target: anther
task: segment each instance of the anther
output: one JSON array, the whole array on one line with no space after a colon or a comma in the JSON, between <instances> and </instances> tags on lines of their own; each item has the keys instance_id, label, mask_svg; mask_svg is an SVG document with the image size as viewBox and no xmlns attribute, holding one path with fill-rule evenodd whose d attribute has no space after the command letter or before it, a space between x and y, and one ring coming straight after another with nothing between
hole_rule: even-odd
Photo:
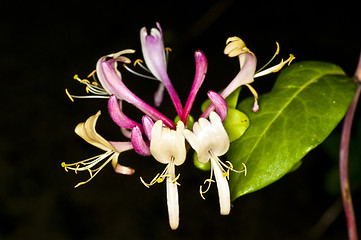
<instances>
[{"instance_id":1,"label":"anther","mask_svg":"<svg viewBox=\"0 0 361 240\"><path fill-rule=\"evenodd\" d=\"M96 70L94 70L86 77L88 78L92 77L96 72Z\"/></svg>"},{"instance_id":2,"label":"anther","mask_svg":"<svg viewBox=\"0 0 361 240\"><path fill-rule=\"evenodd\" d=\"M74 102L74 100L70 94L69 93L67 89L65 89L65 91L67 95L72 102Z\"/></svg>"},{"instance_id":3,"label":"anther","mask_svg":"<svg viewBox=\"0 0 361 240\"><path fill-rule=\"evenodd\" d=\"M138 62L142 63L144 62L140 59L136 59L138 60L135 60L133 65L136 66Z\"/></svg>"}]
</instances>

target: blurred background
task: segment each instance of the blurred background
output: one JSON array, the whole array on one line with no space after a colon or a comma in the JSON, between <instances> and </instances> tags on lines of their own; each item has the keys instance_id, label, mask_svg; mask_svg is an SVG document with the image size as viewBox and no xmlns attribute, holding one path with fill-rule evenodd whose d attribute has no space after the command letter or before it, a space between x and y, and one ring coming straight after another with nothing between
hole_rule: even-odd
<instances>
[{"instance_id":1,"label":"blurred background","mask_svg":"<svg viewBox=\"0 0 361 240\"><path fill-rule=\"evenodd\" d=\"M150 180L165 167L148 157L141 157L131 151L121 155L120 162L137 170L133 176L116 175L110 165L106 167L91 182L74 190L75 184L88 178L86 173L76 175L61 168L61 162L74 162L102 153L98 149L86 143L73 132L75 126L100 110L102 114L97 126L97 131L110 140L123 140L117 127L110 120L106 110L106 100L89 100L77 99L73 104L64 93L66 87L74 95L85 95L84 87L73 80L74 73L84 78L93 70L99 57L127 48L137 49L133 59L142 58L138 31L145 25L149 30L158 21L162 26L166 45L172 48L168 66L170 78L184 103L194 78L194 51L200 49L206 54L209 64L207 76L192 111L193 116L199 115L198 105L205 100L207 89L220 90L238 73L238 62L223 55L226 38L239 35L256 55L260 67L274 54L277 40L281 47L280 57L287 58L290 52L296 56L296 61L319 60L332 62L342 67L348 75L353 75L359 58L361 42L360 19L357 2L337 1L324 3L291 1L284 5L279 2L211 0L201 4L197 2L167 3L118 1L114 2L78 2L68 3L52 1L37 3L6 3L0 20L0 70L2 105L0 140L0 239L256 239L347 239L347 231L339 195L337 176L337 152L340 128L336 129L327 141L304 158L302 166L279 181L262 190L237 199L229 216L220 216L216 186L211 187L205 202L199 195L199 185L210 175L195 168L190 159L176 170L181 173L179 193L180 197L180 227L176 232L169 229L164 184L156 184L150 190L143 186L138 177ZM354 132L354 147L351 154L353 195L357 219L361 222L360 157L356 147L361 143L361 130L358 110ZM128 73L123 73L127 86L148 101L152 101L152 96L157 87L152 81L140 80ZM261 93L269 92L277 74L256 80L253 86ZM160 108L170 116L176 114L168 100ZM244 90L243 97L250 97L249 93ZM131 111L135 108L124 106Z\"/></svg>"}]
</instances>

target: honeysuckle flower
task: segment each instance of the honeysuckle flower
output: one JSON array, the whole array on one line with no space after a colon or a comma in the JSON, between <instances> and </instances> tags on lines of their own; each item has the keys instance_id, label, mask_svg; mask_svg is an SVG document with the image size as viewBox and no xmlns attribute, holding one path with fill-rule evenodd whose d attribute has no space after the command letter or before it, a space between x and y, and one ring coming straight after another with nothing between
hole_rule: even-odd
<instances>
[{"instance_id":1,"label":"honeysuckle flower","mask_svg":"<svg viewBox=\"0 0 361 240\"><path fill-rule=\"evenodd\" d=\"M183 108L179 98L171 83L171 82L167 73L167 65L164 45L163 40L163 35L161 27L159 23L156 23L157 27L150 30L150 34L149 36L147 30L144 26L140 31L140 36L144 60L151 73L161 82L158 91L156 92L155 103L156 106L159 105L163 97L163 84L168 92L172 100L178 115L182 117Z\"/></svg>"},{"instance_id":2,"label":"honeysuckle flower","mask_svg":"<svg viewBox=\"0 0 361 240\"><path fill-rule=\"evenodd\" d=\"M175 128L175 124L169 119L158 111L143 101L139 97L129 90L123 82L116 67L116 63L117 59L113 59L107 60L107 56L100 59L97 64L97 71L99 79L104 87L105 84L109 90L108 91L115 96L120 100L123 100L133 105L150 117L154 120L163 120L164 124L172 128ZM119 104L109 104L108 106L110 111L121 111Z\"/></svg>"},{"instance_id":3,"label":"honeysuckle flower","mask_svg":"<svg viewBox=\"0 0 361 240\"><path fill-rule=\"evenodd\" d=\"M193 124L193 131L186 129L183 132L186 139L197 154L198 162L205 163L211 161L211 177L204 182L209 184L207 188L204 192L201 185L200 190L201 197L204 198L203 194L208 191L213 180L213 173L214 175L218 190L220 209L220 213L223 215L229 215L231 205L230 194L228 183L229 172L224 170L224 168L235 171L232 167L232 165L228 166L221 161L218 157L223 155L228 151L230 144L229 138L224 128L220 117L212 110L209 115L209 120L202 118Z\"/></svg>"},{"instance_id":4,"label":"honeysuckle flower","mask_svg":"<svg viewBox=\"0 0 361 240\"><path fill-rule=\"evenodd\" d=\"M97 69L95 70L87 76L88 78L93 77L93 81L91 82L87 79L82 79L76 74L73 78L86 86L86 92L93 95L81 96L71 95L66 88L65 92L73 103L75 98L109 98L109 96L114 94L112 87L108 83L108 82L104 80L104 77L101 66L97 63ZM131 49L127 49L118 52L107 55L99 59L98 63L102 60L109 58L118 59L116 60L121 62L129 64L131 60L122 54L131 54L136 51ZM116 72L121 80L121 74L117 69ZM98 77L98 80L95 76L95 72ZM117 66L115 61L115 68Z\"/></svg>"},{"instance_id":5,"label":"honeysuckle flower","mask_svg":"<svg viewBox=\"0 0 361 240\"><path fill-rule=\"evenodd\" d=\"M180 177L175 175L175 166L178 166L184 163L186 155L185 139L183 135L184 125L182 121L178 121L176 130L173 130L167 127L164 127L162 121L160 120L154 123L151 134L150 151L153 157L159 162L167 165L165 169L161 174L157 174L155 178L148 184L141 179L144 185L148 187L156 183L160 183L166 180L167 204L168 208L169 222L170 226L173 230L178 228L179 222L179 210L177 180Z\"/></svg>"},{"instance_id":6,"label":"honeysuckle flower","mask_svg":"<svg viewBox=\"0 0 361 240\"><path fill-rule=\"evenodd\" d=\"M255 89L249 84L254 81L254 77L255 78L269 74L273 72L278 72L286 64L290 64L295 57L291 54L290 54L289 58L285 61L282 59L280 63L274 66L267 69L263 70L268 64L270 64L275 57L279 52L279 45L277 42L277 49L274 55L268 63L256 72L256 58L254 54L247 48L243 40L238 37L229 37L226 42L226 46L223 53L231 57L238 57L240 66L240 71L226 88L222 92L220 95L224 98L228 97L235 90L242 85L246 85L254 96L254 105L252 109L255 113L259 110L258 99L258 95ZM202 117L207 117L210 111L214 110L214 106L210 105L207 109L202 115Z\"/></svg>"},{"instance_id":7,"label":"honeysuckle flower","mask_svg":"<svg viewBox=\"0 0 361 240\"><path fill-rule=\"evenodd\" d=\"M133 149L133 146L131 142L114 142L105 140L102 136L98 134L95 128L98 119L101 113L99 110L96 114L90 117L84 122L78 124L75 129L76 134L77 134L87 142L92 145L106 152L105 153L75 163L67 164L64 161L61 165L66 171L73 170L77 173L79 171L88 171L90 175L89 179L83 182L78 183L75 187L77 187L86 183L93 179L100 171L106 165L110 162L116 172L122 174L126 175L130 175L134 173L134 169L125 166L119 165L118 160L119 154L125 151ZM102 163L99 167L95 167L101 163Z\"/></svg>"}]
</instances>

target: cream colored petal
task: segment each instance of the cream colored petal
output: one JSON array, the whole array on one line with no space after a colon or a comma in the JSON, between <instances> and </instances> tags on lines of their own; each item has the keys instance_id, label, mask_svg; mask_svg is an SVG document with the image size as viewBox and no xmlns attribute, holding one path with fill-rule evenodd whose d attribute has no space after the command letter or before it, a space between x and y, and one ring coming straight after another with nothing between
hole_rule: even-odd
<instances>
[{"instance_id":1,"label":"cream colored petal","mask_svg":"<svg viewBox=\"0 0 361 240\"><path fill-rule=\"evenodd\" d=\"M226 177L224 176L219 163L218 164L217 159L211 158L211 163L213 167L214 174L216 181L218 191L220 208L220 214L223 215L228 215L230 212L231 205L230 196L230 192L228 182Z\"/></svg>"},{"instance_id":2,"label":"cream colored petal","mask_svg":"<svg viewBox=\"0 0 361 240\"><path fill-rule=\"evenodd\" d=\"M107 151L112 150L116 152L116 151L112 145L106 140L96 132L95 128L97 120L101 113L101 111L99 111L94 115L88 118L84 123L79 123L76 127L74 132L90 144L99 148L105 151Z\"/></svg>"}]
</instances>

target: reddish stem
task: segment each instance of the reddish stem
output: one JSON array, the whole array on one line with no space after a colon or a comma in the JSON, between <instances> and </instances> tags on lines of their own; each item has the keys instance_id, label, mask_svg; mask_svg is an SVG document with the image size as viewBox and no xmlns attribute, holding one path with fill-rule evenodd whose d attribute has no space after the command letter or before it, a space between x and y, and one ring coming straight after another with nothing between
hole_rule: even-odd
<instances>
[{"instance_id":1,"label":"reddish stem","mask_svg":"<svg viewBox=\"0 0 361 240\"><path fill-rule=\"evenodd\" d=\"M361 91L361 81L360 77L361 67L361 54L360 59L356 72L355 77L358 84L356 92L352 102L347 112L343 123L343 127L342 131L340 149L340 177L342 196L344 208L348 229L349 240L356 240L358 239L356 222L354 212L351 194L349 183L348 168L348 160L349 146L351 130L353 119L357 104Z\"/></svg>"}]
</instances>

